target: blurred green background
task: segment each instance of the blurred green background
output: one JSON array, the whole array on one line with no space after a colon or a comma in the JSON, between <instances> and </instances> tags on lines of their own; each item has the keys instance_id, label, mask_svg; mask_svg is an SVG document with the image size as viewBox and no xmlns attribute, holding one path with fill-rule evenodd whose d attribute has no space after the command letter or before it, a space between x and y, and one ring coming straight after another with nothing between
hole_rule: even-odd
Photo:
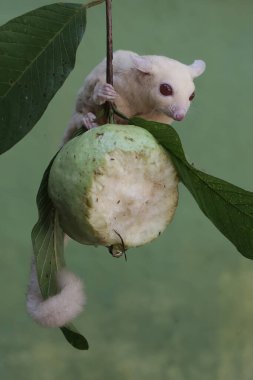
<instances>
[{"instance_id":1,"label":"blurred green background","mask_svg":"<svg viewBox=\"0 0 253 380\"><path fill-rule=\"evenodd\" d=\"M105 26L104 5L89 9L86 34L78 51L76 67L54 99L35 128L26 138L0 158L0 231L1 253L0 298L1 302L0 321L0 379L5 380L18 378L22 380L80 379L97 380L149 380L154 379L185 380L253 380L253 263L240 255L236 250L213 226L200 211L188 191L181 184L179 206L173 222L160 238L147 246L129 251L127 261L113 259L106 250L82 246L71 241L66 251L68 266L85 280L88 302L86 310L75 323L90 341L89 352L79 352L68 345L59 330L46 330L35 325L26 314L25 297L31 254L30 232L37 218L35 196L45 168L58 147L61 137L73 110L76 94L86 75L105 55ZM205 74L196 81L196 97L185 121L173 124L181 137L188 159L199 168L249 190L253 190L252 163L252 132L253 46L253 0L113 0L114 49L127 49L143 54L165 55L189 63L198 58L204 59L208 65ZM43 0L0 0L0 19L1 23L32 9L51 2Z\"/></svg>"}]
</instances>

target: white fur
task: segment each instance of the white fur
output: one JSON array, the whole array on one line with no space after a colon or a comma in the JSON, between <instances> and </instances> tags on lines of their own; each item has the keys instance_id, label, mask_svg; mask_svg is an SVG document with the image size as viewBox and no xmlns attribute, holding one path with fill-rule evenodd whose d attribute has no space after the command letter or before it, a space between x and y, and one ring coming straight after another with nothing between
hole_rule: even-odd
<instances>
[{"instance_id":1,"label":"white fur","mask_svg":"<svg viewBox=\"0 0 253 380\"><path fill-rule=\"evenodd\" d=\"M196 60L189 66L191 71L192 75L193 78L197 77L202 74L205 70L206 66L205 62L201 60Z\"/></svg>"},{"instance_id":2,"label":"white fur","mask_svg":"<svg viewBox=\"0 0 253 380\"><path fill-rule=\"evenodd\" d=\"M63 143L67 142L71 137L72 133L81 126L84 122L83 118L87 113L91 113L97 116L97 124L101 125L105 123L105 119L99 117L103 105L106 100L114 102L118 110L128 117L137 116L150 120L171 124L173 120L182 119L186 114L190 106L190 102L189 98L195 89L193 79L202 74L205 69L205 63L200 60L196 60L190 66L169 58L160 56L139 56L138 54L128 51L116 51L113 56L113 67L114 77L113 77L115 93L105 87L106 79L106 59L97 65L87 77L79 93L76 104L76 109L71 119L68 127L64 135ZM167 83L171 85L173 89L173 96L165 96L160 93L160 84Z\"/></svg>"},{"instance_id":3,"label":"white fur","mask_svg":"<svg viewBox=\"0 0 253 380\"><path fill-rule=\"evenodd\" d=\"M27 297L27 310L29 315L39 324L45 327L61 327L73 320L76 316L82 312L85 302L85 298L82 281L75 275L65 269L58 272L57 277L57 281L59 289L59 293L45 300L42 297L38 282L34 259L32 263L29 283Z\"/></svg>"}]
</instances>

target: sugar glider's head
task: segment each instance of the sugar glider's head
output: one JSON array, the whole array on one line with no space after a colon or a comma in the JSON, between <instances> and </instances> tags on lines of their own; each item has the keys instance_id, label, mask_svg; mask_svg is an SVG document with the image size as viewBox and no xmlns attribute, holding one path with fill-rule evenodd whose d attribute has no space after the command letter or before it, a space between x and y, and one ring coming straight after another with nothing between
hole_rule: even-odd
<instances>
[{"instance_id":1,"label":"sugar glider's head","mask_svg":"<svg viewBox=\"0 0 253 380\"><path fill-rule=\"evenodd\" d=\"M160 56L139 56L137 55L133 57L135 67L139 73L140 78L142 75L143 87L145 91L145 95L150 106L154 112L161 112L174 119L174 120L181 121L185 116L195 95L195 88L193 80L204 72L206 66L204 61L200 60L196 60L190 65L183 64L175 60Z\"/></svg>"}]
</instances>

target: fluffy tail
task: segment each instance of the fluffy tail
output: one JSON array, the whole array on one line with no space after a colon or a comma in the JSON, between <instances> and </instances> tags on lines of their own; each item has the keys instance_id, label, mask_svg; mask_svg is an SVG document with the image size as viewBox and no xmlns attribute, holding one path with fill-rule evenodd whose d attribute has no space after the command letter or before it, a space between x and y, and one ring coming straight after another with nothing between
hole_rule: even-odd
<instances>
[{"instance_id":1,"label":"fluffy tail","mask_svg":"<svg viewBox=\"0 0 253 380\"><path fill-rule=\"evenodd\" d=\"M57 277L57 282L59 290L59 293L45 300L42 297L38 282L35 264L33 259L32 263L29 283L27 297L27 310L29 315L39 324L45 327L61 327L73 320L76 316L82 312L86 300L85 297L82 281L75 275L65 269L58 272Z\"/></svg>"}]
</instances>

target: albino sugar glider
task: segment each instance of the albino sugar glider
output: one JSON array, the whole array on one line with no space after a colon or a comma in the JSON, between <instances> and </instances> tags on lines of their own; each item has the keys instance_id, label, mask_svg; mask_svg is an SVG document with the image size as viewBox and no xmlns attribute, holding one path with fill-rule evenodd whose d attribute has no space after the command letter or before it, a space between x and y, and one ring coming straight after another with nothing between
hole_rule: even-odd
<instances>
[{"instance_id":1,"label":"albino sugar glider","mask_svg":"<svg viewBox=\"0 0 253 380\"><path fill-rule=\"evenodd\" d=\"M205 63L201 60L196 60L190 65L186 65L175 60L161 56L140 56L134 52L120 50L113 53L113 86L106 83L106 59L96 66L87 77L82 88L79 92L76 104L76 108L63 138L63 144L67 142L75 131L84 124L88 129L105 123L105 119L100 117L103 106L106 101L113 102L118 110L128 117L139 116L145 119L164 123L171 124L173 120L180 121L184 118L195 95L195 88L193 80L204 72L205 68Z\"/></svg>"},{"instance_id":2,"label":"albino sugar glider","mask_svg":"<svg viewBox=\"0 0 253 380\"><path fill-rule=\"evenodd\" d=\"M113 86L106 83L106 60L102 61L87 77L79 93L76 104L76 109L65 132L63 139L63 145L70 139L75 131L83 125L89 129L105 123L106 121L101 115L104 103L108 101L113 102L118 110L128 117L139 116L145 119L171 124L173 120L180 121L185 117L195 93L194 79L203 73L205 69L205 63L201 60L196 60L190 65L186 65L175 60L160 56L141 56L129 51L116 51L113 56ZM33 263L27 298L27 311L35 321L43 326L52 327L60 327L68 323L80 313L85 302L85 297L80 279L70 272L64 270L58 273L58 281L59 293L43 301L39 288L35 266Z\"/></svg>"}]
</instances>

